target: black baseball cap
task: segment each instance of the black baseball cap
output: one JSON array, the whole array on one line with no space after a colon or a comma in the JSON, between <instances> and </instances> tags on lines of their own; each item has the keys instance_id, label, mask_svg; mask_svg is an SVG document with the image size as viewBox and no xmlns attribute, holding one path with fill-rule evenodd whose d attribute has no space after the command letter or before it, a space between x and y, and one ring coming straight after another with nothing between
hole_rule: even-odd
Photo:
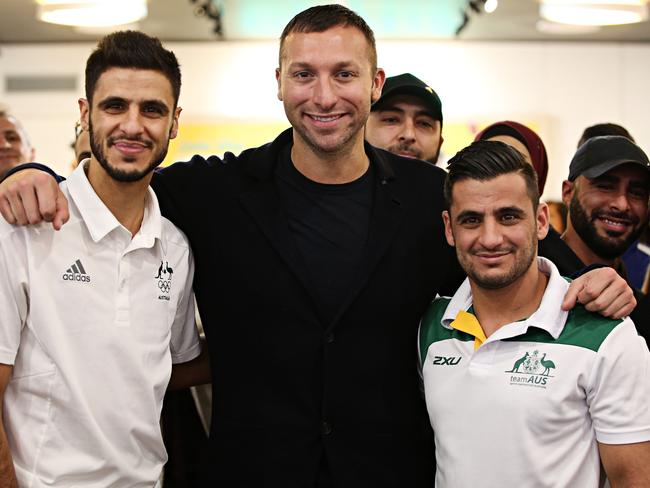
<instances>
[{"instance_id":1,"label":"black baseball cap","mask_svg":"<svg viewBox=\"0 0 650 488\"><path fill-rule=\"evenodd\" d=\"M581 175L590 178L598 177L620 165L632 163L641 166L650 172L650 162L643 150L628 138L621 136L597 136L589 139L579 147L570 164L568 180L572 181Z\"/></svg>"},{"instance_id":2,"label":"black baseball cap","mask_svg":"<svg viewBox=\"0 0 650 488\"><path fill-rule=\"evenodd\" d=\"M403 74L386 78L380 98L373 104L371 110L379 110L388 98L397 95L412 95L421 99L435 120L443 121L442 106L440 98L432 88L422 81L410 73Z\"/></svg>"}]
</instances>

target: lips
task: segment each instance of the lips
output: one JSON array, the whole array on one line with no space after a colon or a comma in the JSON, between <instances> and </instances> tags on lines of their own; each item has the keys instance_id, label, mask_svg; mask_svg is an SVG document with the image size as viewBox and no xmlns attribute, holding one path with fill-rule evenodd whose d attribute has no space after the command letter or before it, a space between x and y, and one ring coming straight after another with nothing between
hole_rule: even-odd
<instances>
[{"instance_id":1,"label":"lips","mask_svg":"<svg viewBox=\"0 0 650 488\"><path fill-rule=\"evenodd\" d=\"M631 218L628 214L615 214L599 212L594 218L595 221L599 222L600 226L606 233L612 237L616 237L621 235L627 231L635 225L636 225L635 219Z\"/></svg>"},{"instance_id":2,"label":"lips","mask_svg":"<svg viewBox=\"0 0 650 488\"><path fill-rule=\"evenodd\" d=\"M336 125L345 114L329 114L325 115L309 114L305 114L316 126L323 127L331 127Z\"/></svg>"},{"instance_id":3,"label":"lips","mask_svg":"<svg viewBox=\"0 0 650 488\"><path fill-rule=\"evenodd\" d=\"M132 156L141 153L150 149L154 145L149 141L139 140L117 139L113 139L109 138L107 142L109 148L113 146L120 152L123 154Z\"/></svg>"}]
</instances>

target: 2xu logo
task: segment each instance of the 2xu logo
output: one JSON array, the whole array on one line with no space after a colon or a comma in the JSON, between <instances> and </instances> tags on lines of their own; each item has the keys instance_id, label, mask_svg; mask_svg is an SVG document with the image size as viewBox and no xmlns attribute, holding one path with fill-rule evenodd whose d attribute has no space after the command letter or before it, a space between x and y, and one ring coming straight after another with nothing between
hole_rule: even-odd
<instances>
[{"instance_id":1,"label":"2xu logo","mask_svg":"<svg viewBox=\"0 0 650 488\"><path fill-rule=\"evenodd\" d=\"M459 363L461 359L461 357L452 357L434 356L433 360L433 364L436 365L455 365Z\"/></svg>"},{"instance_id":2,"label":"2xu logo","mask_svg":"<svg viewBox=\"0 0 650 488\"><path fill-rule=\"evenodd\" d=\"M66 281L90 282L91 280L90 276L88 275L77 274L71 273L65 273L62 275L62 279Z\"/></svg>"}]
</instances>

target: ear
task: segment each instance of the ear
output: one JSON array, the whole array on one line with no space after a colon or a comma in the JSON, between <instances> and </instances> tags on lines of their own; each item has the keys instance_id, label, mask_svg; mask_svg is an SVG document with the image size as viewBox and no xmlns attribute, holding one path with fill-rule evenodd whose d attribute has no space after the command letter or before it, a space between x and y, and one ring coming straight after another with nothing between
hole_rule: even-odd
<instances>
[{"instance_id":1,"label":"ear","mask_svg":"<svg viewBox=\"0 0 650 488\"><path fill-rule=\"evenodd\" d=\"M445 236L447 241L450 246L455 246L455 242L453 234L451 222L451 218L449 212L446 210L442 212L443 221L445 228Z\"/></svg>"},{"instance_id":2,"label":"ear","mask_svg":"<svg viewBox=\"0 0 650 488\"><path fill-rule=\"evenodd\" d=\"M179 124L179 119L182 109L181 107L177 107L174 112L172 122L172 126L170 132L170 139L173 139L177 137Z\"/></svg>"},{"instance_id":3,"label":"ear","mask_svg":"<svg viewBox=\"0 0 650 488\"><path fill-rule=\"evenodd\" d=\"M78 104L80 112L80 118L81 126L84 131L89 131L89 115L90 109L88 100L82 98L78 99Z\"/></svg>"},{"instance_id":4,"label":"ear","mask_svg":"<svg viewBox=\"0 0 650 488\"><path fill-rule=\"evenodd\" d=\"M283 100L281 88L281 69L279 66L275 71L275 76L277 84L278 89L277 90L277 96L278 100L282 101Z\"/></svg>"},{"instance_id":5,"label":"ear","mask_svg":"<svg viewBox=\"0 0 650 488\"><path fill-rule=\"evenodd\" d=\"M373 78L372 90L371 95L371 102L375 103L374 102L380 98L382 90L385 80L386 76L384 71L382 68L378 68Z\"/></svg>"},{"instance_id":6,"label":"ear","mask_svg":"<svg viewBox=\"0 0 650 488\"><path fill-rule=\"evenodd\" d=\"M573 197L575 192L576 186L576 182L574 181L565 180L562 184L562 200L565 205L568 208Z\"/></svg>"},{"instance_id":7,"label":"ear","mask_svg":"<svg viewBox=\"0 0 650 488\"><path fill-rule=\"evenodd\" d=\"M538 240L544 239L548 233L549 228L550 224L550 213L549 208L547 204L542 202L538 205L537 214L537 236Z\"/></svg>"}]
</instances>

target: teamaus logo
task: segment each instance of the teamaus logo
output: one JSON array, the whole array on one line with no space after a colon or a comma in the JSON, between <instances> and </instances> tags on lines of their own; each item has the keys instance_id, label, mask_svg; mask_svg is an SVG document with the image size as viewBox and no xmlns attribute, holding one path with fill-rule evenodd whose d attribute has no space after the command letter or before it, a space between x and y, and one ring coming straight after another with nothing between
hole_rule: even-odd
<instances>
[{"instance_id":1,"label":"teamaus logo","mask_svg":"<svg viewBox=\"0 0 650 488\"><path fill-rule=\"evenodd\" d=\"M64 281L84 283L91 283L91 277L86 272L80 260L81 259L77 259L74 264L70 267L63 273L62 278Z\"/></svg>"},{"instance_id":2,"label":"teamaus logo","mask_svg":"<svg viewBox=\"0 0 650 488\"><path fill-rule=\"evenodd\" d=\"M158 299L170 301L170 294L172 283L173 269L169 265L167 261L163 262L162 259L157 274L154 278L157 282L157 287L159 291Z\"/></svg>"},{"instance_id":3,"label":"teamaus logo","mask_svg":"<svg viewBox=\"0 0 650 488\"><path fill-rule=\"evenodd\" d=\"M504 371L507 373L511 373L510 378L510 385L531 386L545 389L549 383L550 379L555 377L549 373L557 367L552 360L546 358L547 354L545 353L540 357L540 351L536 350L531 353L527 352L523 356L516 359L511 370Z\"/></svg>"}]
</instances>

